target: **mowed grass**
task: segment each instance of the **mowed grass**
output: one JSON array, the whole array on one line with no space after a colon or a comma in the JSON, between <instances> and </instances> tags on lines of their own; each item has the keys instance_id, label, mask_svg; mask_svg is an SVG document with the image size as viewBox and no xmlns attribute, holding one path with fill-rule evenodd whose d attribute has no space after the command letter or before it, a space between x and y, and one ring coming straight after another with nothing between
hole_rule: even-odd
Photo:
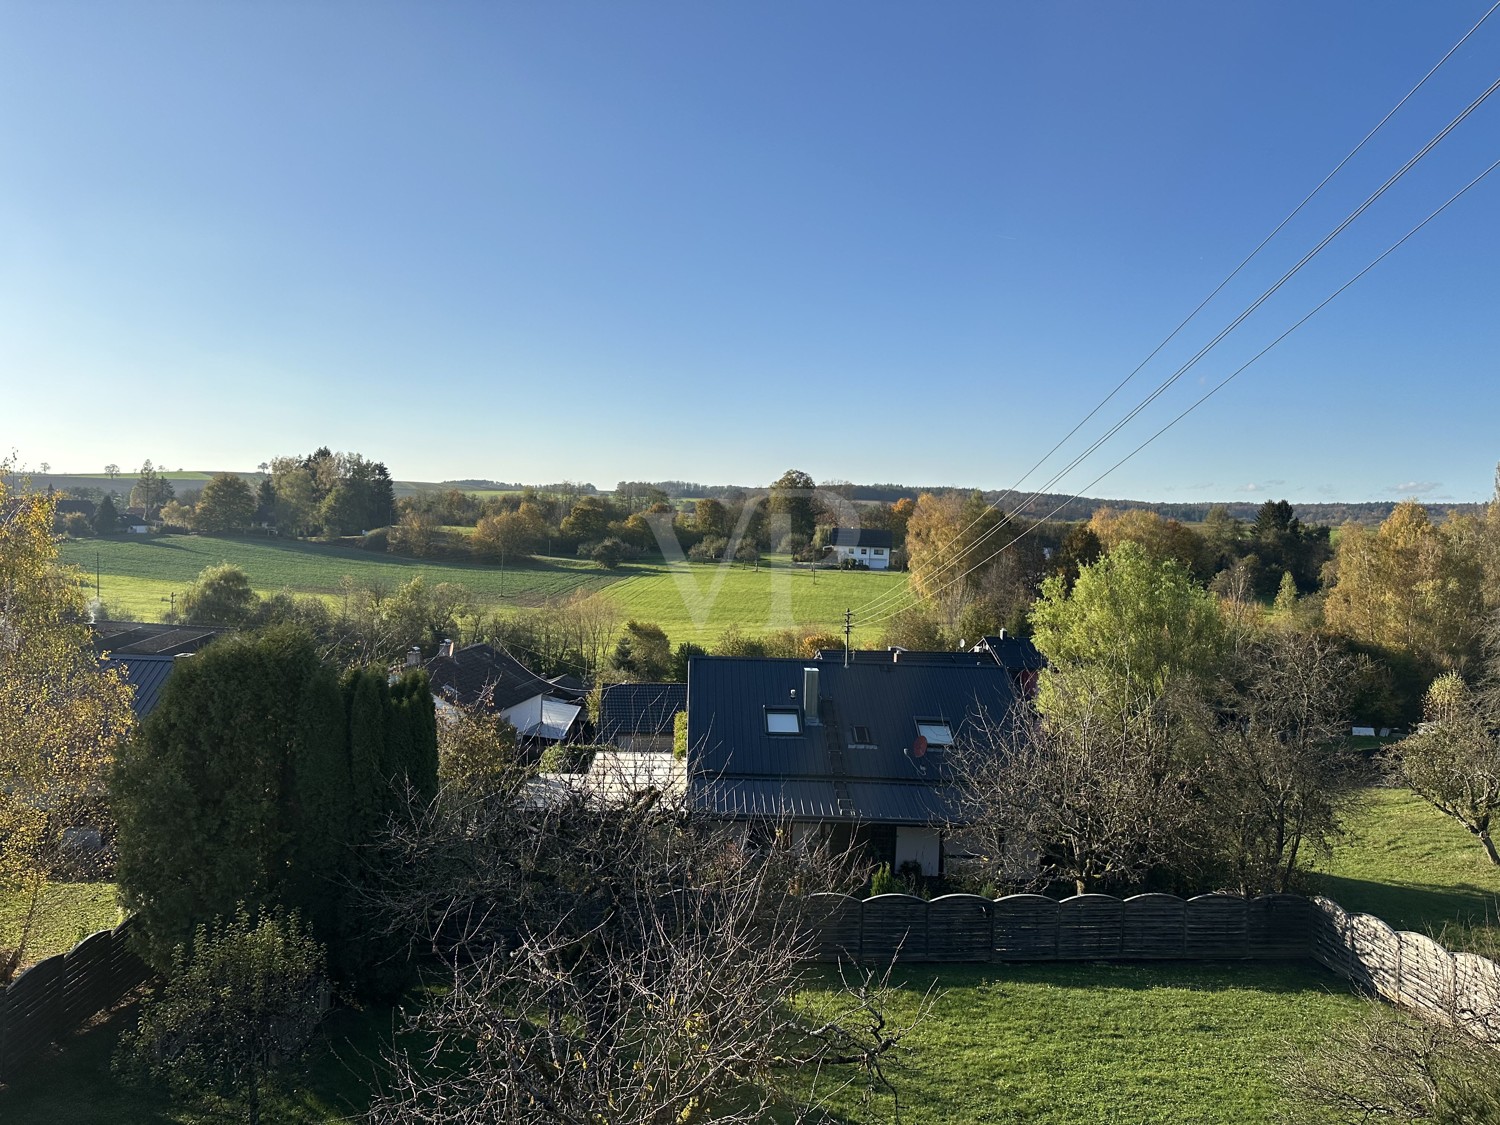
<instances>
[{"instance_id":1,"label":"mowed grass","mask_svg":"<svg viewBox=\"0 0 1500 1125\"><path fill-rule=\"evenodd\" d=\"M65 952L91 933L117 925L121 918L116 902L115 886L111 883L52 883L44 887L27 945L26 962L31 963ZM9 948L19 939L29 901L27 896L17 893L0 893L0 947Z\"/></svg>"},{"instance_id":2,"label":"mowed grass","mask_svg":"<svg viewBox=\"0 0 1500 1125\"><path fill-rule=\"evenodd\" d=\"M581 589L603 591L623 617L659 623L673 641L711 645L730 624L752 635L788 628L811 628L838 634L846 607L855 611L855 643L876 643L883 625L876 618L905 603L906 574L860 571L810 571L773 558L757 568L740 564L634 562L608 572L585 560L547 557L501 567L486 564L412 559L333 545L285 539L169 535L70 540L62 543L62 555L91 581L98 568L102 598L112 614L122 619L159 620L205 567L227 561L242 568L261 595L284 590L339 600L345 575L359 585L378 584L390 591L420 574L428 584L451 582L469 589L478 608L489 613L531 608Z\"/></svg>"},{"instance_id":3,"label":"mowed grass","mask_svg":"<svg viewBox=\"0 0 1500 1125\"><path fill-rule=\"evenodd\" d=\"M1307 1051L1330 1028L1357 1015L1361 1004L1332 977L1311 967L1262 965L1218 966L1167 964L1147 966L952 966L902 970L890 1011L899 1022L912 1019L930 988L937 997L932 1013L912 1034L892 1071L908 1125L1074 1125L1080 1121L1122 1124L1275 1122L1284 1104L1276 1074L1282 1058ZM53 1125L120 1121L193 1124L218 1119L171 1105L160 1093L123 1084L108 1068L119 1034L136 1016L130 1008L70 1039L67 1048L32 1066L8 1089L0 1088L0 1121ZM300 1125L347 1120L365 1108L371 1085L382 1077L381 1046L392 1038L396 1012L338 1013L325 1028L325 1040L292 1088L271 1098L264 1119ZM829 1122L889 1120L889 1100L864 1104L854 1088L833 1095ZM820 972L802 997L814 1011L830 1013L840 1004L836 974ZM823 1093L847 1075L829 1071L819 1082Z\"/></svg>"},{"instance_id":4,"label":"mowed grass","mask_svg":"<svg viewBox=\"0 0 1500 1125\"><path fill-rule=\"evenodd\" d=\"M929 988L938 996L931 1014L906 1041L911 1048L893 1074L905 1120L915 1125L958 1123L1049 1125L1106 1122L1121 1125L1276 1122L1285 1103L1276 1072L1282 1058L1307 1052L1329 1028L1357 1017L1361 1004L1336 978L1314 967L1297 965L1172 965L1114 965L939 967L902 971L893 1014L897 1022L910 1021ZM837 1121L865 1121L873 1117L854 1089L832 1099ZM816 1011L834 1011L838 994L826 982L808 996ZM890 1111L889 1099L876 1099L873 1109Z\"/></svg>"},{"instance_id":5,"label":"mowed grass","mask_svg":"<svg viewBox=\"0 0 1500 1125\"><path fill-rule=\"evenodd\" d=\"M1346 822L1347 834L1318 865L1314 888L1349 909L1376 915L1394 927L1441 937L1449 947L1493 951L1500 948L1500 869L1491 864L1476 838L1407 789L1371 788L1361 793Z\"/></svg>"}]
</instances>

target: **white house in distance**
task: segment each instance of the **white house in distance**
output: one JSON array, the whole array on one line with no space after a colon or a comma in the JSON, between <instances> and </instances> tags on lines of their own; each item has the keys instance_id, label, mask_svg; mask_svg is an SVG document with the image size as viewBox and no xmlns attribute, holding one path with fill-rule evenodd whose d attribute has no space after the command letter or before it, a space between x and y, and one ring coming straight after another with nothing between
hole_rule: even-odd
<instances>
[{"instance_id":1,"label":"white house in distance","mask_svg":"<svg viewBox=\"0 0 1500 1125\"><path fill-rule=\"evenodd\" d=\"M841 528L835 528L830 541L833 552L841 564L849 559L865 565L872 570L889 569L892 546L892 533L888 530Z\"/></svg>"}]
</instances>

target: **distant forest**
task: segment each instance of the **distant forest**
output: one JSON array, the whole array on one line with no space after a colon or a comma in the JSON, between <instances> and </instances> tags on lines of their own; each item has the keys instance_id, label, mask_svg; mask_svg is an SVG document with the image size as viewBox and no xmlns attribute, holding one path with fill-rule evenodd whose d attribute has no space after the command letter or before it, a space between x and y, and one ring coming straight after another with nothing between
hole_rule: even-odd
<instances>
[{"instance_id":1,"label":"distant forest","mask_svg":"<svg viewBox=\"0 0 1500 1125\"><path fill-rule=\"evenodd\" d=\"M1087 521L1100 506L1119 510L1142 509L1186 523L1202 523L1211 508L1221 503L1234 518L1253 521L1266 497L1222 502L1209 501L1181 503L1083 497L1046 493L1030 499L1030 494L1004 490L982 490L985 500L1008 511L1026 501L1021 513L1035 519L1049 518L1061 521ZM1398 500L1363 502L1294 503L1295 514L1305 524L1337 526L1350 522L1372 527L1381 524L1396 508ZM738 500L751 493L764 490L764 486L712 485L686 481L620 481L615 492L633 495L656 489L674 499L709 497ZM922 492L969 491L952 485L911 486L891 483L859 484L832 480L823 485L856 501L891 503L904 497L918 497ZM1484 502L1421 502L1435 522L1452 513L1482 515Z\"/></svg>"}]
</instances>

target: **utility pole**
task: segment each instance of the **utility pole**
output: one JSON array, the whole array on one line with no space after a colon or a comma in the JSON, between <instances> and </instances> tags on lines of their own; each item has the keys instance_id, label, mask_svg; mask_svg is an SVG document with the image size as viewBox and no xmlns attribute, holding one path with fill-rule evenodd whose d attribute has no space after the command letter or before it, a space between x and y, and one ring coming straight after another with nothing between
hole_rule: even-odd
<instances>
[{"instance_id":1,"label":"utility pole","mask_svg":"<svg viewBox=\"0 0 1500 1125\"><path fill-rule=\"evenodd\" d=\"M844 619L845 650L844 655L844 667L848 668L850 657L851 637L853 625L853 616L852 609L846 608Z\"/></svg>"},{"instance_id":2,"label":"utility pole","mask_svg":"<svg viewBox=\"0 0 1500 1125\"><path fill-rule=\"evenodd\" d=\"M503 598L504 596L505 557L505 551L502 546L499 576L499 596Z\"/></svg>"}]
</instances>

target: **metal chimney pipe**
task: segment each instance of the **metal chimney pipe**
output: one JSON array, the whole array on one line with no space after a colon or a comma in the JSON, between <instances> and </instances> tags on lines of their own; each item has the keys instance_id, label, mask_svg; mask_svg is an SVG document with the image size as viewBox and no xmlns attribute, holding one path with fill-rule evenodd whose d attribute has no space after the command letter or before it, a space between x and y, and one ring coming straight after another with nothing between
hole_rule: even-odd
<instances>
[{"instance_id":1,"label":"metal chimney pipe","mask_svg":"<svg viewBox=\"0 0 1500 1125\"><path fill-rule=\"evenodd\" d=\"M805 666L803 672L803 701L804 725L809 726L821 724L818 716L819 700L819 668Z\"/></svg>"}]
</instances>

